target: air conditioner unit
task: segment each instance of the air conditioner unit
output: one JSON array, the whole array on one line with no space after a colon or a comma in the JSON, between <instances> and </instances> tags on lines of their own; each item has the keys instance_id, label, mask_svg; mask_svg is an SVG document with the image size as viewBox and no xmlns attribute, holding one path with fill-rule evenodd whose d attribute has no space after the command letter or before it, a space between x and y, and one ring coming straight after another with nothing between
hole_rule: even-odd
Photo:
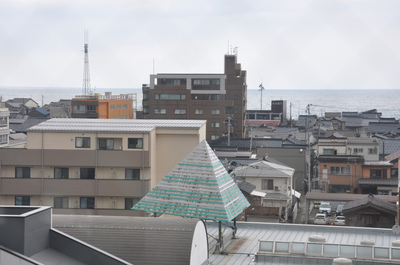
<instances>
[{"instance_id":1,"label":"air conditioner unit","mask_svg":"<svg viewBox=\"0 0 400 265\"><path fill-rule=\"evenodd\" d=\"M280 187L279 186L275 186L274 189L276 191L280 191Z\"/></svg>"}]
</instances>

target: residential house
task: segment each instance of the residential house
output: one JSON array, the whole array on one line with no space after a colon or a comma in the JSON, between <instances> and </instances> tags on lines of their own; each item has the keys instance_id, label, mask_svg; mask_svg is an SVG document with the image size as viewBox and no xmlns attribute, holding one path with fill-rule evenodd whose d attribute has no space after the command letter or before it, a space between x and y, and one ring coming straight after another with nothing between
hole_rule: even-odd
<instances>
[{"instance_id":1,"label":"residential house","mask_svg":"<svg viewBox=\"0 0 400 265\"><path fill-rule=\"evenodd\" d=\"M205 138L205 127L206 121L198 120L132 120L80 119L51 119L32 127L28 131L28 139L24 148L0 148L1 172L0 202L4 205L45 205L54 207L54 213L73 214L128 215L136 214L130 208L165 176L175 165L201 141Z\"/></svg>"},{"instance_id":2,"label":"residential house","mask_svg":"<svg viewBox=\"0 0 400 265\"><path fill-rule=\"evenodd\" d=\"M287 114L286 116L287 108L287 104L285 100L271 100L271 110L246 110L246 126L252 126L256 127L260 126L264 126L270 123L276 125L285 125L287 122Z\"/></svg>"},{"instance_id":3,"label":"residential house","mask_svg":"<svg viewBox=\"0 0 400 265\"><path fill-rule=\"evenodd\" d=\"M360 190L360 193L367 194L390 195L394 195L398 194L398 180L397 171L394 170L392 161L365 161L363 164L363 169L362 178L359 179L358 182Z\"/></svg>"},{"instance_id":4,"label":"residential house","mask_svg":"<svg viewBox=\"0 0 400 265\"><path fill-rule=\"evenodd\" d=\"M71 118L72 111L71 104L71 100L63 99L62 99L57 102L51 102L50 105L50 118Z\"/></svg>"},{"instance_id":5,"label":"residential house","mask_svg":"<svg viewBox=\"0 0 400 265\"><path fill-rule=\"evenodd\" d=\"M262 207L268 209L270 214L280 216L284 216L285 221L288 219L288 215L292 208L292 193L294 169L284 165L261 160L248 165L235 168L231 173L232 176L239 177L247 182L256 186L256 190L267 193L267 195L262 198Z\"/></svg>"},{"instance_id":6,"label":"residential house","mask_svg":"<svg viewBox=\"0 0 400 265\"><path fill-rule=\"evenodd\" d=\"M142 85L143 95L143 112L142 114L145 119L196 119L207 120L207 141L210 142L220 138L229 134L232 137L244 137L245 133L245 122L246 100L247 87L246 82L246 71L241 69L241 65L237 61L237 54L226 54L224 62L225 67L224 73L218 74L158 74L150 75L150 85Z\"/></svg>"},{"instance_id":7,"label":"residential house","mask_svg":"<svg viewBox=\"0 0 400 265\"><path fill-rule=\"evenodd\" d=\"M344 204L343 213L346 217L346 224L350 226L369 227L392 228L395 223L395 219L397 215L396 205L392 203L384 201L374 197L371 193L369 196L361 199L348 202Z\"/></svg>"},{"instance_id":8,"label":"residential house","mask_svg":"<svg viewBox=\"0 0 400 265\"><path fill-rule=\"evenodd\" d=\"M37 102L30 98L13 98L15 99L10 99L6 101L6 104L10 104L12 103L17 104L21 107L24 107L28 109L37 108L39 107L39 104Z\"/></svg>"},{"instance_id":9,"label":"residential house","mask_svg":"<svg viewBox=\"0 0 400 265\"><path fill-rule=\"evenodd\" d=\"M395 138L399 136L400 135L400 131L399 122L395 121L394 121L382 120L384 121L375 122L371 122L368 124L367 133L368 136L372 136L376 134L384 135L388 137L389 138Z\"/></svg>"}]
</instances>

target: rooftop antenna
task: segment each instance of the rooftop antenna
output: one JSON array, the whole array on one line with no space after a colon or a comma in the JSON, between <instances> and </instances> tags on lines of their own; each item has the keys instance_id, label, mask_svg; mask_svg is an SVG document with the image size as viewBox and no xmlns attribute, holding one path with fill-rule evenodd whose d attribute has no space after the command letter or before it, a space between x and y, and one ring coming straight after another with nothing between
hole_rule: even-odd
<instances>
[{"instance_id":1,"label":"rooftop antenna","mask_svg":"<svg viewBox=\"0 0 400 265\"><path fill-rule=\"evenodd\" d=\"M260 102L261 100L260 110L262 110L262 91L266 89L264 88L262 82L259 86L260 89L258 90L261 91L261 95Z\"/></svg>"},{"instance_id":2,"label":"rooftop antenna","mask_svg":"<svg viewBox=\"0 0 400 265\"><path fill-rule=\"evenodd\" d=\"M88 52L88 31L86 30L84 30L84 63L83 78L83 82L82 95L87 95L91 92L90 79L89 63Z\"/></svg>"}]
</instances>

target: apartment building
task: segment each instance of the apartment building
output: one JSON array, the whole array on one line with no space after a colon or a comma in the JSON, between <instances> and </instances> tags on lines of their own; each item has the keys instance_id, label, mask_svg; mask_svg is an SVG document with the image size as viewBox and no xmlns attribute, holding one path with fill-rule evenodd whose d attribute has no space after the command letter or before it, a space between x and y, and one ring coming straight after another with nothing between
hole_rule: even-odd
<instances>
[{"instance_id":1,"label":"apartment building","mask_svg":"<svg viewBox=\"0 0 400 265\"><path fill-rule=\"evenodd\" d=\"M189 153L195 147L205 138L206 120L130 120L80 119L51 119L29 129L27 134L28 138L24 148L0 148L0 203L4 205L35 205L54 206L54 213L71 214L134 215L134 211L130 211L131 207L153 187Z\"/></svg>"},{"instance_id":2,"label":"apartment building","mask_svg":"<svg viewBox=\"0 0 400 265\"><path fill-rule=\"evenodd\" d=\"M223 74L160 74L150 75L150 85L143 85L142 89L143 93L143 118L148 119L194 119L207 120L207 141L215 140L228 135L228 132L231 137L245 137L245 122L246 100L247 87L246 82L246 71L241 69L241 65L237 62L237 58L236 54L227 54L224 62L225 68Z\"/></svg>"},{"instance_id":3,"label":"apartment building","mask_svg":"<svg viewBox=\"0 0 400 265\"><path fill-rule=\"evenodd\" d=\"M1 97L0 100L0 147L5 146L7 146L9 142L9 135L10 131L9 124L9 119L10 113L9 109L5 107L4 103L1 102Z\"/></svg>"},{"instance_id":4,"label":"apartment building","mask_svg":"<svg viewBox=\"0 0 400 265\"><path fill-rule=\"evenodd\" d=\"M126 94L114 95L110 92L106 92L104 96L99 93L92 93L88 95L79 95L74 97L71 101L71 106L72 110L71 117L74 118L83 118L106 119L134 119L136 114L137 102L137 95L133 93L131 94Z\"/></svg>"}]
</instances>

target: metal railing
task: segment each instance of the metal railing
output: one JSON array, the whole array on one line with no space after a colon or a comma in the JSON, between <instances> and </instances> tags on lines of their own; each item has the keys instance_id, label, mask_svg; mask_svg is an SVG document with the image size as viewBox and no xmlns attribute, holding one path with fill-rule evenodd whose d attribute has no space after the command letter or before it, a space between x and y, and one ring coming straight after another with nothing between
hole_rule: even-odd
<instances>
[{"instance_id":1,"label":"metal railing","mask_svg":"<svg viewBox=\"0 0 400 265\"><path fill-rule=\"evenodd\" d=\"M344 258L360 260L380 261L389 261L400 262L400 247L386 247L366 245L343 244L312 242L299 242L277 241L260 241L256 255L262 256L265 255L269 255L272 253L280 255L303 256L329 258Z\"/></svg>"}]
</instances>

